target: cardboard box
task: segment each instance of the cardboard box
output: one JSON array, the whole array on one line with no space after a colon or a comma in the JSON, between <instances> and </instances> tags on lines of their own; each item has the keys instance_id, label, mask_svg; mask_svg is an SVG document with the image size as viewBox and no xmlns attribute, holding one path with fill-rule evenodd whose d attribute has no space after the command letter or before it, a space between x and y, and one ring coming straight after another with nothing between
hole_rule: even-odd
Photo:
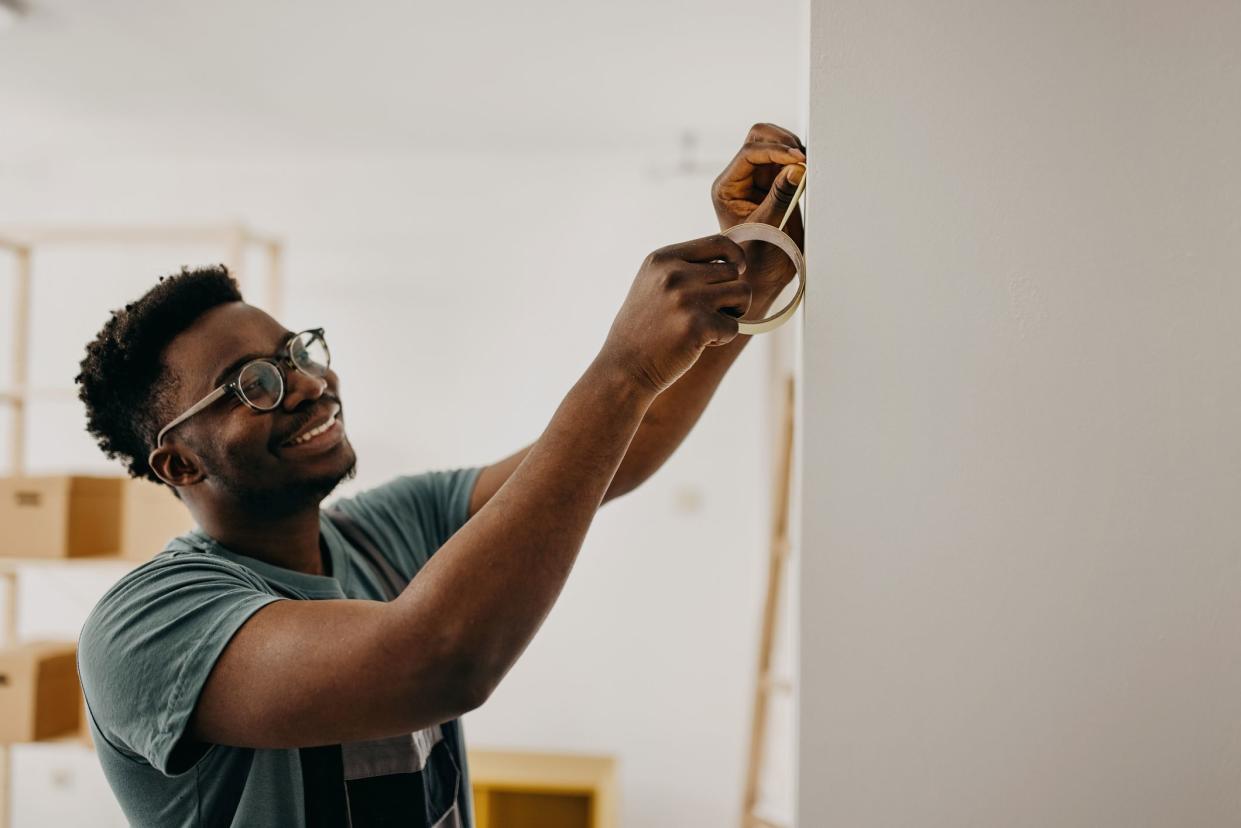
<instances>
[{"instance_id":1,"label":"cardboard box","mask_svg":"<svg viewBox=\"0 0 1241 828\"><path fill-rule=\"evenodd\" d=\"M75 662L75 644L71 642L33 642L0 649L0 743L24 742L75 735L79 728L82 702Z\"/></svg>"},{"instance_id":2,"label":"cardboard box","mask_svg":"<svg viewBox=\"0 0 1241 828\"><path fill-rule=\"evenodd\" d=\"M116 554L120 536L120 502L123 477L48 476L0 478L0 526L4 526L4 535L0 540L0 555L12 557L43 558L62 558Z\"/></svg>"},{"instance_id":3,"label":"cardboard box","mask_svg":"<svg viewBox=\"0 0 1241 828\"><path fill-rule=\"evenodd\" d=\"M132 560L148 560L164 548L169 539L193 529L195 524L186 507L163 485L128 477L49 476L43 477L0 478L0 525L6 530L0 541L0 556L30 558L58 558L119 555Z\"/></svg>"},{"instance_id":4,"label":"cardboard box","mask_svg":"<svg viewBox=\"0 0 1241 828\"><path fill-rule=\"evenodd\" d=\"M161 551L169 540L194 528L195 523L184 504L166 486L142 479L125 478L123 482L120 506L120 538L117 551L122 557L137 560L148 560Z\"/></svg>"},{"instance_id":5,"label":"cardboard box","mask_svg":"<svg viewBox=\"0 0 1241 828\"><path fill-rule=\"evenodd\" d=\"M77 732L77 740L85 746L93 748L94 744L89 725L89 712L87 711L85 699L79 684L79 724Z\"/></svg>"}]
</instances>

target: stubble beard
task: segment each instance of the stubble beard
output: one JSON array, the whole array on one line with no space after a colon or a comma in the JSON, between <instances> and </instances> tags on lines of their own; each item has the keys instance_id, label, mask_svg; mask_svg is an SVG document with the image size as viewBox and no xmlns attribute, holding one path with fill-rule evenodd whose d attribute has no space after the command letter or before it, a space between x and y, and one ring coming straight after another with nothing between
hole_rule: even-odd
<instances>
[{"instance_id":1,"label":"stubble beard","mask_svg":"<svg viewBox=\"0 0 1241 828\"><path fill-rule=\"evenodd\" d=\"M315 477L288 482L277 486L257 486L251 477L235 474L233 470L244 469L243 464L226 462L218 464L222 468L208 469L209 475L215 478L217 487L226 494L246 512L262 518L282 517L316 507L333 492L342 481L355 479L357 471L356 455L349 445L349 463L344 469Z\"/></svg>"}]
</instances>

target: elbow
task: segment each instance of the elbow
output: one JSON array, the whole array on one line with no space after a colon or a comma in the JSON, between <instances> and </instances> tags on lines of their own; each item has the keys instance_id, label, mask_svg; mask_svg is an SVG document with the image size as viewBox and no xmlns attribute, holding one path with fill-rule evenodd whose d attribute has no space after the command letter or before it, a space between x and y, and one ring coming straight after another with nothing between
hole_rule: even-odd
<instances>
[{"instance_id":1,"label":"elbow","mask_svg":"<svg viewBox=\"0 0 1241 828\"><path fill-rule=\"evenodd\" d=\"M455 718L481 707L490 697L498 682L493 672L484 668L479 659L461 658L452 658L443 663L439 672L443 680L441 685L443 706Z\"/></svg>"},{"instance_id":2,"label":"elbow","mask_svg":"<svg viewBox=\"0 0 1241 828\"><path fill-rule=\"evenodd\" d=\"M474 682L464 688L459 700L461 711L459 715L470 712L482 706L490 697L494 689L493 685L481 682Z\"/></svg>"},{"instance_id":3,"label":"elbow","mask_svg":"<svg viewBox=\"0 0 1241 828\"><path fill-rule=\"evenodd\" d=\"M487 661L474 656L480 647L474 638L461 633L464 624L452 618L446 619L437 627L421 622L422 616L416 617L412 626L407 618L394 615L403 627L420 627L427 631L417 643L417 652L403 658L399 654L407 648L406 639L397 644L392 643L398 636L384 631L375 636L376 648L373 654L377 671L388 675L388 695L405 723L400 728L415 730L429 725L454 719L479 707L488 700L498 681L498 676L487 668ZM397 607L403 596L383 607Z\"/></svg>"},{"instance_id":4,"label":"elbow","mask_svg":"<svg viewBox=\"0 0 1241 828\"><path fill-rule=\"evenodd\" d=\"M433 725L457 719L480 707L489 699L494 686L467 670L458 670L453 665L441 664L431 673L423 672L420 679L414 680L398 692L394 699L397 709L400 723L395 732L415 731Z\"/></svg>"},{"instance_id":5,"label":"elbow","mask_svg":"<svg viewBox=\"0 0 1241 828\"><path fill-rule=\"evenodd\" d=\"M480 707L490 698L498 682L494 680L488 672L481 669L476 665L467 665L452 672L454 679L451 691L451 705L455 712L454 717L463 715Z\"/></svg>"},{"instance_id":6,"label":"elbow","mask_svg":"<svg viewBox=\"0 0 1241 828\"><path fill-rule=\"evenodd\" d=\"M645 477L640 480L632 481L628 479L623 479L615 478L603 498L600 505L602 505L628 494L638 488L645 479Z\"/></svg>"},{"instance_id":7,"label":"elbow","mask_svg":"<svg viewBox=\"0 0 1241 828\"><path fill-rule=\"evenodd\" d=\"M441 705L451 713L454 718L474 710L486 703L516 659L515 645L510 636L497 636L495 631L486 631L487 624L470 624L459 619L445 620L424 643L433 674L438 678L435 685Z\"/></svg>"}]
</instances>

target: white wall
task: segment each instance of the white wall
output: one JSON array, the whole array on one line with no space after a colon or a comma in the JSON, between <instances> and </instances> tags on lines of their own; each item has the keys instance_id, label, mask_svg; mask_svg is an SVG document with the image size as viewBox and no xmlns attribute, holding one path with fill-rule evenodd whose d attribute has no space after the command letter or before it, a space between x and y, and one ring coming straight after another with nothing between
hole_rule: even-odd
<instances>
[{"instance_id":1,"label":"white wall","mask_svg":"<svg viewBox=\"0 0 1241 828\"><path fill-rule=\"evenodd\" d=\"M288 241L286 324L326 326L340 374L348 428L359 455L359 478L341 492L404 472L493 461L537 437L563 395L597 351L644 255L657 246L714 232L707 173L674 176L670 159L623 153L527 154L434 157L136 158L0 166L0 221L174 222L239 217ZM539 635L489 703L467 719L471 744L614 753L621 761L624 824L652 828L729 824L738 808L766 544L768 498L767 345L752 343L683 448L647 486L601 511L567 589ZM122 257L102 249L38 258L33 382L70 384L83 346L107 314L184 261L218 261L219 251L128 251ZM69 581L32 572L24 579L22 635L73 635L108 576ZM43 404L33 418L30 471L113 470L83 434L77 404ZM67 801L36 793L67 784L46 782L47 747L17 750L17 825L53 824ZM59 750L83 780L74 788L99 801L93 765Z\"/></svg>"},{"instance_id":2,"label":"white wall","mask_svg":"<svg viewBox=\"0 0 1241 828\"><path fill-rule=\"evenodd\" d=\"M811 826L1220 826L1241 824L1241 380L1238 314L1241 309L1241 6L1234 2L816 2L812 25L810 286L806 319L805 506L801 594L800 825Z\"/></svg>"}]
</instances>

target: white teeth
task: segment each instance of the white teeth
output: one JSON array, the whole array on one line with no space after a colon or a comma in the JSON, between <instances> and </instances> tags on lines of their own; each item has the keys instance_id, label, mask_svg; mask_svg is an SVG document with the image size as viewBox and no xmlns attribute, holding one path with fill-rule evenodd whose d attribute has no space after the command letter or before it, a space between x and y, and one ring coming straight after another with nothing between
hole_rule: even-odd
<instances>
[{"instance_id":1,"label":"white teeth","mask_svg":"<svg viewBox=\"0 0 1241 828\"><path fill-rule=\"evenodd\" d=\"M326 431L332 427L336 420L336 415L334 414L324 424L304 434L291 442L292 445L301 444Z\"/></svg>"}]
</instances>

